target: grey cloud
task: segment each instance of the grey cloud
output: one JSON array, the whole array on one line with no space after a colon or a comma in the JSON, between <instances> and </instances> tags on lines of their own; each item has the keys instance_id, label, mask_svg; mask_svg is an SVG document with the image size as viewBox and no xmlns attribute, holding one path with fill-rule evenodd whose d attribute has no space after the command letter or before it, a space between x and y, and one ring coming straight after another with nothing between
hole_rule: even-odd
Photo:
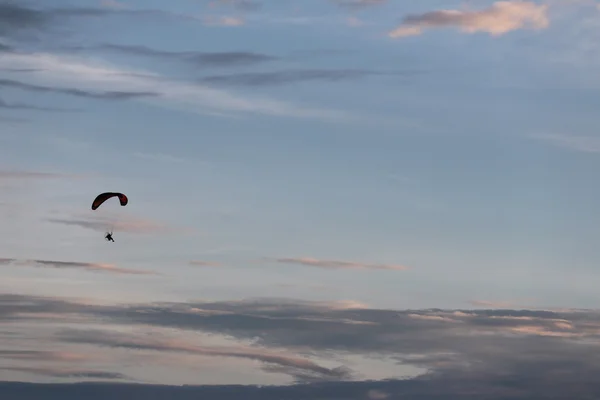
<instances>
[{"instance_id":1,"label":"grey cloud","mask_svg":"<svg viewBox=\"0 0 600 400\"><path fill-rule=\"evenodd\" d=\"M316 380L330 379L346 379L350 377L349 370L342 367L330 369L326 368L306 359L295 356L289 356L276 353L267 349L261 349L226 347L209 347L192 345L187 343L179 343L172 341L150 340L132 335L128 335L96 330L66 330L59 334L62 340L70 343L91 344L110 347L140 350L150 350L164 352L178 352L187 354L248 359L259 361L276 368L278 372L293 371L289 374L301 377L310 377Z\"/></svg>"},{"instance_id":2,"label":"grey cloud","mask_svg":"<svg viewBox=\"0 0 600 400\"><path fill-rule=\"evenodd\" d=\"M21 360L46 361L65 361L73 357L67 354L51 351L23 350L0 350L0 359L6 358L7 359Z\"/></svg>"},{"instance_id":3,"label":"grey cloud","mask_svg":"<svg viewBox=\"0 0 600 400\"><path fill-rule=\"evenodd\" d=\"M105 232L113 229L122 232L137 234L151 234L156 233L163 234L181 232L183 229L172 227L166 225L149 219L121 218L118 219L109 217L96 216L94 217L89 216L84 218L71 217L69 218L47 218L46 220L50 222L72 226L77 226L82 228Z\"/></svg>"},{"instance_id":4,"label":"grey cloud","mask_svg":"<svg viewBox=\"0 0 600 400\"><path fill-rule=\"evenodd\" d=\"M218 52L177 51L171 51L154 49L146 46L137 45L103 44L94 48L119 52L133 55L160 58L168 58L177 59L191 63L197 66L215 66L219 67L249 65L275 60L277 57L259 53L242 51ZM83 48L70 48L73 50L84 49Z\"/></svg>"},{"instance_id":5,"label":"grey cloud","mask_svg":"<svg viewBox=\"0 0 600 400\"><path fill-rule=\"evenodd\" d=\"M100 17L114 15L149 17L153 17L183 19L194 19L194 17L181 14L176 14L160 10L145 9L113 8L73 7L45 8L37 8L25 5L22 2L6 0L0 3L0 36L10 37L14 37L24 33L29 33L34 32L38 33L47 32L52 27L60 27L64 26L67 19L74 17Z\"/></svg>"},{"instance_id":6,"label":"grey cloud","mask_svg":"<svg viewBox=\"0 0 600 400\"><path fill-rule=\"evenodd\" d=\"M248 86L262 86L290 84L311 81L339 81L353 79L357 79L373 75L405 75L411 73L393 73L356 69L315 69L311 70L289 70L266 72L242 73L208 76L200 79L200 82L212 84Z\"/></svg>"},{"instance_id":7,"label":"grey cloud","mask_svg":"<svg viewBox=\"0 0 600 400\"><path fill-rule=\"evenodd\" d=\"M433 376L421 379L344 382L324 382L277 386L230 385L180 386L106 383L50 384L30 383L0 382L0 392L10 398L24 400L41 399L79 400L83 398L93 400L108 398L118 400L137 398L152 400L164 399L175 400L196 400L200 398L227 400L306 400L310 399L361 400L377 399L373 393L386 393L388 400L472 400L480 399L499 400L596 399L600 394L600 385L596 380L588 379L575 380L563 379L552 381L529 380L527 376L511 380L506 378L456 377L449 378Z\"/></svg>"},{"instance_id":8,"label":"grey cloud","mask_svg":"<svg viewBox=\"0 0 600 400\"><path fill-rule=\"evenodd\" d=\"M224 265L222 264L217 262L198 260L191 260L193 261L189 261L189 264L193 266L206 267L221 267Z\"/></svg>"},{"instance_id":9,"label":"grey cloud","mask_svg":"<svg viewBox=\"0 0 600 400\"><path fill-rule=\"evenodd\" d=\"M15 110L28 110L39 111L58 112L62 112L77 111L73 109L58 108L52 107L46 107L38 106L30 104L22 103L10 103L0 99L0 108Z\"/></svg>"},{"instance_id":10,"label":"grey cloud","mask_svg":"<svg viewBox=\"0 0 600 400\"><path fill-rule=\"evenodd\" d=\"M26 372L38 375L56 378L82 378L87 379L110 380L127 380L132 381L132 379L125 375L120 373L102 371L69 369L65 370L52 368L34 367L0 367L0 370L16 371L21 372Z\"/></svg>"},{"instance_id":11,"label":"grey cloud","mask_svg":"<svg viewBox=\"0 0 600 400\"><path fill-rule=\"evenodd\" d=\"M153 97L160 96L160 94L156 92L135 92L117 91L97 92L81 90L82 89L53 87L31 84L15 80L7 79L0 79L0 87L11 87L35 92L56 93L76 96L78 97L107 100L124 100L142 97Z\"/></svg>"},{"instance_id":12,"label":"grey cloud","mask_svg":"<svg viewBox=\"0 0 600 400\"><path fill-rule=\"evenodd\" d=\"M15 320L28 321L28 325L45 313L53 313L55 325L59 314L66 319L73 314L106 324L142 328L158 327L218 334L242 340L251 340L257 352L234 348L232 354L242 357L256 357L263 350L270 358L263 359L269 371L286 371L297 378L310 381L314 374L318 379L336 379L347 376L344 368L323 373L295 362L283 361L268 348L309 351L313 354L357 354L376 357L427 369L428 374L404 381L357 383L363 397L370 389L390 393L390 398L435 398L462 399L466 398L513 399L540 399L552 394L557 398L595 398L600 392L596 377L600 372L600 312L589 310L567 311L541 310L404 310L357 308L352 305L260 299L241 301L136 304L130 305L94 305L59 299L0 294L0 320ZM224 356L231 348L218 349L182 345L175 342L140 342L140 337L114 336L96 331L59 331L58 339L89 344L153 349L160 351L213 351L214 356ZM332 391L325 390L326 382L315 385L296 386L294 391L263 396L309 398L354 398L355 394L344 397L349 386L339 385L330 386Z\"/></svg>"},{"instance_id":13,"label":"grey cloud","mask_svg":"<svg viewBox=\"0 0 600 400\"><path fill-rule=\"evenodd\" d=\"M5 35L12 32L34 28L44 25L47 21L45 14L40 11L17 5L17 2L10 2L6 1L0 4L0 35Z\"/></svg>"}]
</instances>

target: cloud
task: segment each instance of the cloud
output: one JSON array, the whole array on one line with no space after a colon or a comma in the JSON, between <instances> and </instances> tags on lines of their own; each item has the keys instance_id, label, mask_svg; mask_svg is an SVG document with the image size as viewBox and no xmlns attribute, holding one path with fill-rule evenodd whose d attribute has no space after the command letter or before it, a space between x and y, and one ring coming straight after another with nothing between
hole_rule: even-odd
<instances>
[{"instance_id":1,"label":"cloud","mask_svg":"<svg viewBox=\"0 0 600 400\"><path fill-rule=\"evenodd\" d=\"M456 27L466 33L485 32L494 36L498 36L512 31L529 27L533 29L545 29L549 24L547 14L548 5L539 5L533 2L514 0L516 1L497 1L491 7L478 11L440 10L417 15L410 15L404 18L402 24L389 33L390 38L398 38L422 34L427 29L450 27Z\"/></svg>"},{"instance_id":2,"label":"cloud","mask_svg":"<svg viewBox=\"0 0 600 400\"><path fill-rule=\"evenodd\" d=\"M224 265L222 264L217 262L203 261L197 260L193 260L189 262L190 265L204 267L220 267Z\"/></svg>"},{"instance_id":3,"label":"cloud","mask_svg":"<svg viewBox=\"0 0 600 400\"><path fill-rule=\"evenodd\" d=\"M38 106L30 104L22 103L10 103L0 99L0 108L4 109L17 110L28 110L39 111L58 112L62 112L75 111L77 110L70 109L50 107L46 107Z\"/></svg>"},{"instance_id":4,"label":"cloud","mask_svg":"<svg viewBox=\"0 0 600 400\"><path fill-rule=\"evenodd\" d=\"M66 330L59 334L62 341L73 343L88 344L117 348L122 348L138 350L149 350L163 352L175 352L205 356L248 359L262 362L272 366L282 368L286 371L293 371L293 373L307 374L316 378L327 379L347 379L349 372L344 368L328 369L306 359L291 355L287 355L280 351L271 351L264 349L251 348L242 346L234 347L197 346L189 343L166 340L144 338L131 335L95 330Z\"/></svg>"},{"instance_id":5,"label":"cloud","mask_svg":"<svg viewBox=\"0 0 600 400\"><path fill-rule=\"evenodd\" d=\"M208 26L213 26L234 27L241 26L245 24L244 19L237 17L219 16L221 17L207 16L202 19L203 23Z\"/></svg>"},{"instance_id":6,"label":"cloud","mask_svg":"<svg viewBox=\"0 0 600 400\"><path fill-rule=\"evenodd\" d=\"M316 108L305 108L280 101L257 97L241 97L222 90L203 86L189 82L168 79L162 76L145 71L121 69L83 59L44 53L22 54L10 53L0 58L0 68L22 68L38 70L30 73L31 80L52 81L52 88L32 83L24 83L5 79L0 81L0 85L19 86L33 90L44 91L49 90L82 96L106 98L133 98L165 102L160 104L178 107L194 112L205 113L218 113L226 112L266 114L271 116L340 120L347 117L344 113ZM58 85L61 83L69 84L66 88Z\"/></svg>"},{"instance_id":7,"label":"cloud","mask_svg":"<svg viewBox=\"0 0 600 400\"><path fill-rule=\"evenodd\" d=\"M136 234L164 234L184 231L182 229L174 228L152 220L123 216L98 215L92 216L79 217L75 216L66 218L47 218L46 220L50 222L55 223L72 226L77 226L83 228L101 232L114 231Z\"/></svg>"},{"instance_id":8,"label":"cloud","mask_svg":"<svg viewBox=\"0 0 600 400\"><path fill-rule=\"evenodd\" d=\"M218 84L248 86L258 86L277 85L299 83L309 81L337 81L360 78L372 75L392 75L388 73L367 70L353 69L331 69L327 70L321 69L315 69L313 70L292 70L268 72L240 73L225 75L208 76L201 79L200 82L212 84Z\"/></svg>"},{"instance_id":9,"label":"cloud","mask_svg":"<svg viewBox=\"0 0 600 400\"><path fill-rule=\"evenodd\" d=\"M306 257L300 258L277 258L273 260L280 263L296 264L329 269L368 269L391 270L407 270L408 267L400 265L384 264L375 264L356 262L329 260L322 260Z\"/></svg>"},{"instance_id":10,"label":"cloud","mask_svg":"<svg viewBox=\"0 0 600 400\"><path fill-rule=\"evenodd\" d=\"M276 60L276 57L260 53L240 51L218 52L177 51L171 51L154 49L146 46L136 45L106 44L94 47L97 49L109 50L133 55L160 58L172 58L181 60L202 67L215 67L244 66Z\"/></svg>"},{"instance_id":11,"label":"cloud","mask_svg":"<svg viewBox=\"0 0 600 400\"><path fill-rule=\"evenodd\" d=\"M550 133L546 134L539 134L531 135L531 138L548 142L554 146L579 152L588 153L600 153L600 138L593 136L572 135L560 134L553 134Z\"/></svg>"},{"instance_id":12,"label":"cloud","mask_svg":"<svg viewBox=\"0 0 600 400\"><path fill-rule=\"evenodd\" d=\"M119 268L111 264L63 261L41 260L23 260L23 261L11 259L0 259L5 261L0 263L5 265L14 264L28 265L38 267L47 267L60 269L64 268L71 269L82 269L94 272L105 272L117 274L136 275L156 275L156 273L149 271L137 270L133 269Z\"/></svg>"},{"instance_id":13,"label":"cloud","mask_svg":"<svg viewBox=\"0 0 600 400\"><path fill-rule=\"evenodd\" d=\"M0 4L0 35L4 36L8 34L20 31L39 27L47 22L47 17L42 12L17 5L16 3L4 2Z\"/></svg>"},{"instance_id":14,"label":"cloud","mask_svg":"<svg viewBox=\"0 0 600 400\"><path fill-rule=\"evenodd\" d=\"M43 336L38 339L47 347L60 342L60 346L87 345L126 351L147 351L207 357L222 357L259 361L267 372L286 372L299 381L351 379L350 370L343 364L332 369L313 359L343 360L346 355L376 357L393 365L397 363L423 368L427 372L422 375L396 380L328 383L290 386L287 398L380 398L387 393L389 399L416 399L443 393L453 400L467 394L494 399L509 398L517 387L521 398L546 398L550 393L560 399L576 393L579 399L600 389L596 378L600 370L600 312L591 310L570 311L516 310L404 310L344 307L337 304L275 299L253 299L237 301L118 304L96 304L75 300L0 293L0 321L12 321L11 329ZM241 343L221 346L203 345L190 341L190 337L199 338L201 334L222 335ZM79 317L79 325L100 324L112 328L80 330L61 326L61 316L67 325L74 314ZM31 330L36 323L44 320L45 315L53 316L51 325L42 330ZM284 389L272 387L273 392L262 392L262 398L281 398ZM354 379L361 375L361 363L352 363ZM237 388L252 398L257 387ZM116 359L110 368L119 373L120 360ZM102 351L109 359L116 356L109 351ZM297 354L311 354L311 359ZM213 393L209 397L224 398ZM103 360L103 368L107 368L107 361Z\"/></svg>"},{"instance_id":15,"label":"cloud","mask_svg":"<svg viewBox=\"0 0 600 400\"><path fill-rule=\"evenodd\" d=\"M0 170L0 179L40 179L63 178L71 178L75 176L66 174L45 172L33 171L6 170L5 170Z\"/></svg>"},{"instance_id":16,"label":"cloud","mask_svg":"<svg viewBox=\"0 0 600 400\"><path fill-rule=\"evenodd\" d=\"M481 300L474 300L472 301L468 302L474 306L482 307L497 308L504 308L506 309L511 307L515 307L516 306L512 303L508 302L500 302Z\"/></svg>"},{"instance_id":17,"label":"cloud","mask_svg":"<svg viewBox=\"0 0 600 400\"><path fill-rule=\"evenodd\" d=\"M54 378L81 378L85 379L112 380L125 380L132 381L132 379L125 375L120 373L102 371L88 370L83 370L64 368L54 368L32 367L0 367L0 370L24 372Z\"/></svg>"},{"instance_id":18,"label":"cloud","mask_svg":"<svg viewBox=\"0 0 600 400\"><path fill-rule=\"evenodd\" d=\"M87 356L76 353L52 351L26 350L0 350L0 359L8 359L25 361L46 362L76 362L90 359Z\"/></svg>"},{"instance_id":19,"label":"cloud","mask_svg":"<svg viewBox=\"0 0 600 400\"><path fill-rule=\"evenodd\" d=\"M142 97L148 97L159 96L159 93L149 91L143 92L133 92L115 90L115 91L96 92L83 90L74 88L69 88L51 87L31 84L9 79L0 79L0 87L9 87L36 92L45 93L63 94L86 98L109 100L124 100Z\"/></svg>"}]
</instances>

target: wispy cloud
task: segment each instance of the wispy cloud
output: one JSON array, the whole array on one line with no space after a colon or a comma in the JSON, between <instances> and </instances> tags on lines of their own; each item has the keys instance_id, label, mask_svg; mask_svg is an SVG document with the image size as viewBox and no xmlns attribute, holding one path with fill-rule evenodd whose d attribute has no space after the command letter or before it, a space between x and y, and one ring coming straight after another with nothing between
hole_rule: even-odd
<instances>
[{"instance_id":1,"label":"wispy cloud","mask_svg":"<svg viewBox=\"0 0 600 400\"><path fill-rule=\"evenodd\" d=\"M515 307L515 304L510 302L493 301L479 300L473 300L468 302L470 303L470 304L477 307L501 308L507 309L513 307Z\"/></svg>"},{"instance_id":2,"label":"wispy cloud","mask_svg":"<svg viewBox=\"0 0 600 400\"><path fill-rule=\"evenodd\" d=\"M132 217L123 215L118 217L111 215L94 215L84 216L72 216L65 218L47 218L46 220L50 222L55 223L73 226L104 232L112 230L120 232L139 234L162 234L188 231L188 229L172 227L166 224L152 220Z\"/></svg>"},{"instance_id":3,"label":"wispy cloud","mask_svg":"<svg viewBox=\"0 0 600 400\"><path fill-rule=\"evenodd\" d=\"M549 20L547 14L548 6L527 1L514 0L516 1L498 1L486 9L475 11L439 10L417 15L410 15L404 18L402 24L389 33L390 38L398 38L423 34L425 30L438 28L455 27L466 33L486 32L494 36L498 36L515 30L527 28L538 29L543 29L549 26Z\"/></svg>"},{"instance_id":4,"label":"wispy cloud","mask_svg":"<svg viewBox=\"0 0 600 400\"><path fill-rule=\"evenodd\" d=\"M26 54L11 54L0 58L0 68L22 68L38 70L30 73L31 79L52 82L52 90L85 96L87 92L90 97L127 98L135 97L149 101L165 102L165 105L178 106L194 112L207 113L223 112L254 113L285 117L312 118L339 120L347 116L343 113L330 110L306 108L280 101L257 97L247 97L238 96L222 90L170 79L145 71L120 69L78 58L44 53ZM48 89L40 84L28 83L23 88L31 85L43 91ZM0 84L17 86L21 84L5 79ZM67 84L71 87L62 87L61 84ZM101 93L95 92L102 89Z\"/></svg>"},{"instance_id":5,"label":"wispy cloud","mask_svg":"<svg viewBox=\"0 0 600 400\"><path fill-rule=\"evenodd\" d=\"M33 171L13 170L0 170L0 179L52 179L71 178L75 178L79 175L74 175L58 173L48 172Z\"/></svg>"},{"instance_id":6,"label":"wispy cloud","mask_svg":"<svg viewBox=\"0 0 600 400\"><path fill-rule=\"evenodd\" d=\"M222 264L217 262L205 261L197 260L193 260L189 262L190 265L202 267L221 267L224 265Z\"/></svg>"},{"instance_id":7,"label":"wispy cloud","mask_svg":"<svg viewBox=\"0 0 600 400\"><path fill-rule=\"evenodd\" d=\"M74 378L85 379L114 380L122 380L133 381L133 379L123 374L119 373L93 370L85 370L60 367L14 367L0 367L0 370L24 372L47 377L58 378Z\"/></svg>"},{"instance_id":8,"label":"wispy cloud","mask_svg":"<svg viewBox=\"0 0 600 400\"><path fill-rule=\"evenodd\" d=\"M214 16L207 16L202 18L202 20L205 25L212 26L235 27L244 25L245 23L244 19L239 17L221 16L216 17Z\"/></svg>"},{"instance_id":9,"label":"wispy cloud","mask_svg":"<svg viewBox=\"0 0 600 400\"><path fill-rule=\"evenodd\" d=\"M114 51L139 56L168 59L176 59L190 63L198 67L216 67L243 66L261 63L276 60L276 57L260 53L243 51L211 52L185 51L172 51L155 49L147 46L138 45L104 44L99 46L84 48L86 47L70 48L75 50L86 49L96 49Z\"/></svg>"},{"instance_id":10,"label":"wispy cloud","mask_svg":"<svg viewBox=\"0 0 600 400\"><path fill-rule=\"evenodd\" d=\"M307 359L282 352L241 346L233 347L200 346L180 341L153 339L104 331L66 330L60 334L62 340L66 342L92 344L116 348L123 348L139 350L148 350L164 352L174 352L206 356L248 359L262 362L267 364L284 368L288 371L297 371L310 374L316 378L337 379L344 379L349 377L349 371L344 368L337 368L331 369L323 367Z\"/></svg>"},{"instance_id":11,"label":"wispy cloud","mask_svg":"<svg viewBox=\"0 0 600 400\"><path fill-rule=\"evenodd\" d=\"M63 112L76 111L78 110L71 109L51 107L47 107L39 106L31 104L23 103L13 103L7 102L1 99L0 100L0 108L4 109L13 110L29 110L36 111L59 112Z\"/></svg>"},{"instance_id":12,"label":"wispy cloud","mask_svg":"<svg viewBox=\"0 0 600 400\"><path fill-rule=\"evenodd\" d=\"M261 86L278 85L298 83L310 81L338 81L363 78L368 76L401 75L417 74L419 72L384 72L371 70L351 69L307 69L305 70L289 70L266 72L254 72L209 76L202 78L200 81L205 83L214 84L249 86Z\"/></svg>"},{"instance_id":13,"label":"wispy cloud","mask_svg":"<svg viewBox=\"0 0 600 400\"><path fill-rule=\"evenodd\" d=\"M102 272L126 275L157 275L157 273L150 271L120 268L112 264L82 262L64 261L42 260L27 260L5 259L1 259L5 261L0 263L1 264L8 265L12 264L19 265L25 265L37 267L45 267L61 269L81 269L96 272Z\"/></svg>"},{"instance_id":14,"label":"wispy cloud","mask_svg":"<svg viewBox=\"0 0 600 400\"><path fill-rule=\"evenodd\" d=\"M107 100L124 100L141 97L150 97L159 96L160 94L156 92L146 91L147 92L124 91L117 90L113 91L96 92L72 88L52 87L32 84L10 79L0 79L0 87L11 87L35 92L46 93L65 94L80 97Z\"/></svg>"},{"instance_id":15,"label":"wispy cloud","mask_svg":"<svg viewBox=\"0 0 600 400\"><path fill-rule=\"evenodd\" d=\"M358 262L331 260L323 260L306 257L302 257L300 258L276 258L272 260L281 263L304 265L328 269L368 269L391 270L406 270L409 268L403 265L389 264L378 264Z\"/></svg>"},{"instance_id":16,"label":"wispy cloud","mask_svg":"<svg viewBox=\"0 0 600 400\"><path fill-rule=\"evenodd\" d=\"M555 146L579 152L590 153L600 153L600 137L592 136L572 135L549 133L544 134L537 134L529 136L533 139L541 140L549 143Z\"/></svg>"}]
</instances>

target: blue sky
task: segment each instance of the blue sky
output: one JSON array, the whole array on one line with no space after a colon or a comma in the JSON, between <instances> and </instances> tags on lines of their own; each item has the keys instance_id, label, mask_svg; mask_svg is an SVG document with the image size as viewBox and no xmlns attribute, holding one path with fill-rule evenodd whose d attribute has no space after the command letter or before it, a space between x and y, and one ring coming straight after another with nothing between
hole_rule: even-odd
<instances>
[{"instance_id":1,"label":"blue sky","mask_svg":"<svg viewBox=\"0 0 600 400\"><path fill-rule=\"evenodd\" d=\"M14 311L12 294L42 301L73 299L82 308L81 325L63 315L63 303L50 318L6 320L6 332L22 332L39 325L36 335L15 339L0 333L0 348L28 348L34 339L42 348L53 347L57 328L95 326L99 311L83 307L91 303L124 307L155 304L230 304L241 315L257 315L279 306L283 315L291 301L320 315L391 310L415 319L407 310L505 308L524 309L595 309L600 299L597 288L600 186L596 185L600 146L597 130L600 5L594 1L436 1L418 2L349 0L255 1L163 1L31 0L27 2L0 2L0 87L0 217L1 307ZM63 368L105 368L128 377L120 380L167 384L285 384L309 371L326 380L346 377L310 366L302 373L286 373L289 362L261 369L241 356L202 350L199 363L180 349L153 348L153 368L138 367L144 356L104 342L88 332L65 338L60 351L90 355L82 364L63 366L64 357L48 358L48 369L30 369L31 360L18 357L23 369L0 357L0 380L64 382L65 375L48 372ZM338 362L368 380L419 374L432 366L369 358L365 348L339 350L273 342L271 351L310 355L315 363L333 369L337 363L313 352L332 351ZM176 324L141 326L111 315L103 328L134 334L174 334L170 342L253 350L252 336L224 331L187 330ZM104 191L124 191L131 202L124 208L113 198L96 211L89 209L94 196ZM529 325L512 327L512 332L540 333ZM104 242L103 233L113 227L116 243ZM95 345L115 346L99 359ZM262 299L268 306L258 306L250 299Z\"/></svg>"}]
</instances>

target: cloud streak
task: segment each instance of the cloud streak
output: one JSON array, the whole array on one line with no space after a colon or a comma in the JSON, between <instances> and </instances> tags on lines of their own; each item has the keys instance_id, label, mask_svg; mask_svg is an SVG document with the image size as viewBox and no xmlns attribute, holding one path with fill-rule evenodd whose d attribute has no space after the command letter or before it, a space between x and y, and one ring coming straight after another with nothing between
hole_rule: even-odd
<instances>
[{"instance_id":1,"label":"cloud streak","mask_svg":"<svg viewBox=\"0 0 600 400\"><path fill-rule=\"evenodd\" d=\"M145 91L147 92L121 91L116 90L114 91L96 92L72 88L51 87L31 84L9 79L0 79L0 87L10 87L30 91L41 93L48 93L63 94L86 98L106 100L125 100L143 97L155 97L161 95L157 92Z\"/></svg>"},{"instance_id":2,"label":"cloud streak","mask_svg":"<svg viewBox=\"0 0 600 400\"><path fill-rule=\"evenodd\" d=\"M266 86L290 84L312 81L327 81L332 82L346 80L363 78L368 76L399 75L407 75L411 72L401 73L394 73L355 69L309 69L305 70L290 70L267 72L238 73L234 74L209 76L201 78L200 82L211 84L245 86Z\"/></svg>"},{"instance_id":3,"label":"cloud streak","mask_svg":"<svg viewBox=\"0 0 600 400\"><path fill-rule=\"evenodd\" d=\"M139 350L149 350L163 352L172 352L204 356L248 359L283 368L288 371L297 371L301 374L310 374L316 378L327 379L344 379L349 378L349 372L343 368L328 369L306 359L269 350L243 347L214 347L199 346L188 343L169 340L148 339L129 335L100 331L66 330L60 334L60 340L71 343L90 344L109 347Z\"/></svg>"},{"instance_id":4,"label":"cloud streak","mask_svg":"<svg viewBox=\"0 0 600 400\"><path fill-rule=\"evenodd\" d=\"M193 260L188 263L193 266L206 267L221 267L224 265L223 264L216 262L205 261L197 260Z\"/></svg>"},{"instance_id":5,"label":"cloud streak","mask_svg":"<svg viewBox=\"0 0 600 400\"><path fill-rule=\"evenodd\" d=\"M396 38L419 35L427 30L439 28L455 27L466 33L486 32L494 36L499 36L515 30L527 28L539 30L549 26L549 20L547 16L548 5L539 5L533 2L517 0L513 1L497 1L489 8L477 11L439 10L416 15L410 15L404 18L401 25L389 32L389 37Z\"/></svg>"},{"instance_id":6,"label":"cloud streak","mask_svg":"<svg viewBox=\"0 0 600 400\"><path fill-rule=\"evenodd\" d=\"M52 86L33 83L25 83L6 79L0 80L0 85L18 87L31 90L59 92L87 97L93 97L109 99L123 99L127 98L148 101L158 101L166 106L177 107L193 112L204 113L247 113L286 117L325 119L339 121L347 117L344 113L328 110L296 106L285 102L256 97L241 97L222 90L182 81L168 79L163 76L144 71L119 69L114 67L92 62L74 57L69 57L44 53L24 54L10 54L0 58L0 68L23 69L37 70L30 73L31 79L52 82ZM70 87L60 87L60 83L68 83Z\"/></svg>"},{"instance_id":7,"label":"cloud streak","mask_svg":"<svg viewBox=\"0 0 600 400\"><path fill-rule=\"evenodd\" d=\"M46 107L38 106L30 104L22 103L13 103L7 102L1 99L0 100L0 108L4 109L13 110L28 110L37 111L58 112L62 112L77 111L75 110L62 108Z\"/></svg>"},{"instance_id":8,"label":"cloud streak","mask_svg":"<svg viewBox=\"0 0 600 400\"><path fill-rule=\"evenodd\" d=\"M75 175L47 172L31 171L7 170L0 170L0 180L3 179L49 179L72 178L77 176Z\"/></svg>"},{"instance_id":9,"label":"cloud streak","mask_svg":"<svg viewBox=\"0 0 600 400\"><path fill-rule=\"evenodd\" d=\"M294 264L329 269L364 269L387 270L394 270L401 271L408 270L408 267L402 265L390 264L377 264L356 262L333 260L323 260L307 257L302 257L300 258L275 258L274 261L279 263Z\"/></svg>"},{"instance_id":10,"label":"cloud streak","mask_svg":"<svg viewBox=\"0 0 600 400\"><path fill-rule=\"evenodd\" d=\"M272 61L278 59L276 57L260 53L243 51L215 52L179 51L170 51L154 49L146 46L135 45L109 44L98 46L95 49L115 51L122 53L140 56L167 59L175 59L190 63L196 66L203 67L214 67L245 66Z\"/></svg>"},{"instance_id":11,"label":"cloud streak","mask_svg":"<svg viewBox=\"0 0 600 400\"><path fill-rule=\"evenodd\" d=\"M7 265L15 264L16 265L24 265L38 267L46 267L60 269L81 269L94 272L101 272L112 273L122 275L157 275L156 272L122 268L117 267L111 264L82 262L64 261L42 260L24 260L8 259L0 259L0 264Z\"/></svg>"},{"instance_id":12,"label":"cloud streak","mask_svg":"<svg viewBox=\"0 0 600 400\"><path fill-rule=\"evenodd\" d=\"M101 215L94 216L59 218L47 218L46 220L49 222L71 226L75 226L96 231L103 232L112 230L134 234L163 234L183 231L183 229L173 228L152 220L123 216L116 217Z\"/></svg>"}]
</instances>

